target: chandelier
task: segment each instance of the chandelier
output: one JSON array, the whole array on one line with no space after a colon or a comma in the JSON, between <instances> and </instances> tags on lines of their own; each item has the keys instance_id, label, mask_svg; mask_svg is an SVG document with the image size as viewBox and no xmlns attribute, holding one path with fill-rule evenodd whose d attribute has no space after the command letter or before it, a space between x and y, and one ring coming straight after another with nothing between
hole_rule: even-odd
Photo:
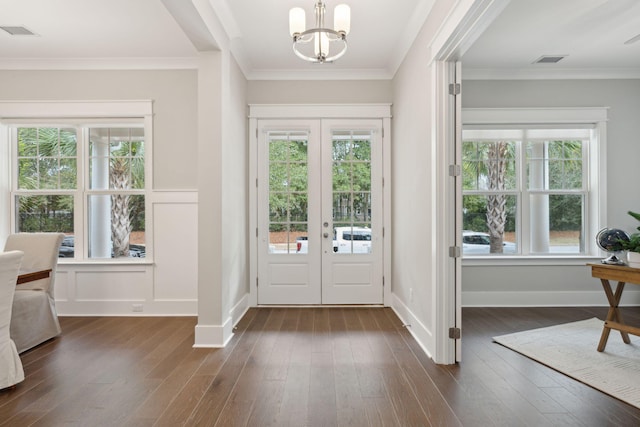
<instances>
[{"instance_id":1,"label":"chandelier","mask_svg":"<svg viewBox=\"0 0 640 427\"><path fill-rule=\"evenodd\" d=\"M290 34L293 38L293 52L303 60L315 63L331 62L343 56L347 48L346 37L350 30L350 7L345 4L337 5L334 10L334 29L324 28L325 6L322 1L317 1L314 12L316 27L306 30L305 19L305 12L301 7L292 8L289 13Z\"/></svg>"}]
</instances>

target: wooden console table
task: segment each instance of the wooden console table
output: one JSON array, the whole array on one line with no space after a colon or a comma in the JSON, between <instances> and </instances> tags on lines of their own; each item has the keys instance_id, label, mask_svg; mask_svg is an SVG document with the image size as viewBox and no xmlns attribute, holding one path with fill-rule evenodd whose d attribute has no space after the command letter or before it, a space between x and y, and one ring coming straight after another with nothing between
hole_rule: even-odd
<instances>
[{"instance_id":1,"label":"wooden console table","mask_svg":"<svg viewBox=\"0 0 640 427\"><path fill-rule=\"evenodd\" d=\"M604 325L603 331L601 337L597 350L601 353L605 349L610 332L613 329L619 331L623 340L627 344L631 343L628 334L640 336L640 328L625 324L619 309L619 305L626 282L640 285L640 269L624 266L601 264L588 264L591 268L592 276L601 280L602 285L610 306ZM613 291L609 280L614 280L618 281L615 291Z\"/></svg>"}]
</instances>

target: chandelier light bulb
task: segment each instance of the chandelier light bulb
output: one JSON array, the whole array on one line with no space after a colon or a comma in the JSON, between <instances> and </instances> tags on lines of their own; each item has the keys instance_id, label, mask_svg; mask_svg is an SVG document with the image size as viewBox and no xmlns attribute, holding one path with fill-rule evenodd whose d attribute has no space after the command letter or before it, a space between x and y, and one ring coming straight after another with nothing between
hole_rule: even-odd
<instances>
[{"instance_id":1,"label":"chandelier light bulb","mask_svg":"<svg viewBox=\"0 0 640 427\"><path fill-rule=\"evenodd\" d=\"M306 18L304 8L296 7L291 9L290 8L289 17L290 34L293 38L294 34L299 34L305 31L306 27L305 22Z\"/></svg>"},{"instance_id":2,"label":"chandelier light bulb","mask_svg":"<svg viewBox=\"0 0 640 427\"><path fill-rule=\"evenodd\" d=\"M334 30L338 32L342 32L346 35L348 35L350 30L350 7L345 4L340 4L335 7L334 12Z\"/></svg>"}]
</instances>

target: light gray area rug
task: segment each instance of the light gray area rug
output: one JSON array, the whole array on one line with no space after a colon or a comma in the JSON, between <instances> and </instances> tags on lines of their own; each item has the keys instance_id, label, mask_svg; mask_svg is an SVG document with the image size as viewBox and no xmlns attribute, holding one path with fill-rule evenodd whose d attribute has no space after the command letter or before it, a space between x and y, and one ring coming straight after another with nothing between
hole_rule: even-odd
<instances>
[{"instance_id":1,"label":"light gray area rug","mask_svg":"<svg viewBox=\"0 0 640 427\"><path fill-rule=\"evenodd\" d=\"M618 399L640 408L640 337L630 336L631 344L624 344L618 331L611 331L605 351L601 353L596 349L599 342L604 322L596 318L494 337L494 341Z\"/></svg>"}]
</instances>

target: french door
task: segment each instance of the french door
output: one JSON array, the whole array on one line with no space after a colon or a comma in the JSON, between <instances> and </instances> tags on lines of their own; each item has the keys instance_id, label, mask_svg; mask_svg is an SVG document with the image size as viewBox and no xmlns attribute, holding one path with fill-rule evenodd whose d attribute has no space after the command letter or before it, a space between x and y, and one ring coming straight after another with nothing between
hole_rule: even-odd
<instances>
[{"instance_id":1,"label":"french door","mask_svg":"<svg viewBox=\"0 0 640 427\"><path fill-rule=\"evenodd\" d=\"M257 304L383 304L382 119L337 120L258 120L257 175L257 239L258 277Z\"/></svg>"}]
</instances>

